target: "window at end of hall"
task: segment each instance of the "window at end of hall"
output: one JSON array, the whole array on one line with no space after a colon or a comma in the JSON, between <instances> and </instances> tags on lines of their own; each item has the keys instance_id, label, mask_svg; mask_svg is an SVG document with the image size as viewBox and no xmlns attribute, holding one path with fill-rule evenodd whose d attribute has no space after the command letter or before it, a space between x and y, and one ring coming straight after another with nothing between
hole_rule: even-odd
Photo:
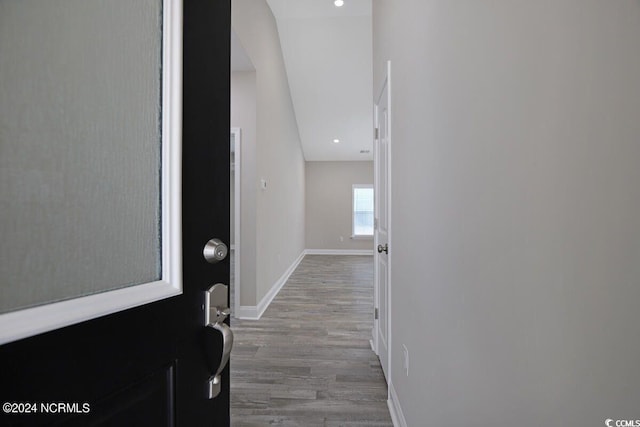
<instances>
[{"instance_id":1,"label":"window at end of hall","mask_svg":"<svg viewBox=\"0 0 640 427\"><path fill-rule=\"evenodd\" d=\"M372 185L353 185L352 196L353 237L372 237L374 233L374 190Z\"/></svg>"}]
</instances>

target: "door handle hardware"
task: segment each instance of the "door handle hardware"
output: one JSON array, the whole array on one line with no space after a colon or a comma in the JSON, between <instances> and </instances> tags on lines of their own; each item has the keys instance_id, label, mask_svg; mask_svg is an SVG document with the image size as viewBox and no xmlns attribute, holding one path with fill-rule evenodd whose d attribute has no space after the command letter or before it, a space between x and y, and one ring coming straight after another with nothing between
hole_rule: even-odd
<instances>
[{"instance_id":1,"label":"door handle hardware","mask_svg":"<svg viewBox=\"0 0 640 427\"><path fill-rule=\"evenodd\" d=\"M388 244L383 245L379 244L377 248L378 253L386 252L384 253L388 254Z\"/></svg>"},{"instance_id":2,"label":"door handle hardware","mask_svg":"<svg viewBox=\"0 0 640 427\"><path fill-rule=\"evenodd\" d=\"M228 251L227 245L218 239L215 238L208 241L203 250L203 255L206 261L213 264L217 263L223 260L227 257Z\"/></svg>"},{"instance_id":3,"label":"door handle hardware","mask_svg":"<svg viewBox=\"0 0 640 427\"><path fill-rule=\"evenodd\" d=\"M207 384L207 393L209 400L218 396L221 390L221 374L229 360L234 338L232 330L224 322L231 312L227 306L228 294L228 288L225 284L218 283L209 288L205 293L205 327L214 329L222 335L223 349L221 357L216 370L209 378Z\"/></svg>"}]
</instances>

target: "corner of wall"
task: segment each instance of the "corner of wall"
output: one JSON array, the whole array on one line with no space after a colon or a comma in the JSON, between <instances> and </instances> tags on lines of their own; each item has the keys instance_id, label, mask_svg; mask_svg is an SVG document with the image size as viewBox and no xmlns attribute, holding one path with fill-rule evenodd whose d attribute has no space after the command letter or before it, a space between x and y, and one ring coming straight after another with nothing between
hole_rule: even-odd
<instances>
[{"instance_id":1,"label":"corner of wall","mask_svg":"<svg viewBox=\"0 0 640 427\"><path fill-rule=\"evenodd\" d=\"M284 286L305 256L305 251L303 251L286 270L278 280L273 283L269 290L256 306L240 306L235 316L236 318L250 320L259 320L267 309L273 300Z\"/></svg>"}]
</instances>

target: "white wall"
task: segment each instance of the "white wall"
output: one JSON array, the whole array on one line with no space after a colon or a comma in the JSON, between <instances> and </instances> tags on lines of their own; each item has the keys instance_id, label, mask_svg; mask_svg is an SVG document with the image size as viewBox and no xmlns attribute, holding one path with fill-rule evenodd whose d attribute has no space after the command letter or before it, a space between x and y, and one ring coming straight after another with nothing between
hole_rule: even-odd
<instances>
[{"instance_id":1,"label":"white wall","mask_svg":"<svg viewBox=\"0 0 640 427\"><path fill-rule=\"evenodd\" d=\"M374 177L373 162L369 161L346 161L334 162L319 161L319 162L306 162L306 249L345 250L373 250L373 240L351 240L352 230L352 185L357 184L373 184Z\"/></svg>"},{"instance_id":2,"label":"white wall","mask_svg":"<svg viewBox=\"0 0 640 427\"><path fill-rule=\"evenodd\" d=\"M252 305L258 303L304 250L305 238L304 222L305 208L304 160L281 51L275 20L265 0L232 0L232 26L256 70L256 179L252 184L258 187L260 178L267 180L267 190L257 190L256 211L256 298ZM244 277L242 287L244 295Z\"/></svg>"},{"instance_id":3,"label":"white wall","mask_svg":"<svg viewBox=\"0 0 640 427\"><path fill-rule=\"evenodd\" d=\"M640 2L636 0L496 0L488 1L412 0L374 1L374 88L378 92L387 58L392 60L393 191L392 300L393 317L392 381L409 426L599 426L608 418L640 418L640 370L638 366L640 318L640 53ZM405 376L401 364L401 344L409 349L410 377Z\"/></svg>"},{"instance_id":4,"label":"white wall","mask_svg":"<svg viewBox=\"0 0 640 427\"><path fill-rule=\"evenodd\" d=\"M231 75L231 127L237 127L241 129L241 181L240 185L241 207L241 227L239 251L240 255L240 278L242 282L240 288L240 305L255 305L256 297L256 199L257 195L256 174L257 163L256 152L257 125L256 116L256 72L246 71L233 71Z\"/></svg>"}]
</instances>

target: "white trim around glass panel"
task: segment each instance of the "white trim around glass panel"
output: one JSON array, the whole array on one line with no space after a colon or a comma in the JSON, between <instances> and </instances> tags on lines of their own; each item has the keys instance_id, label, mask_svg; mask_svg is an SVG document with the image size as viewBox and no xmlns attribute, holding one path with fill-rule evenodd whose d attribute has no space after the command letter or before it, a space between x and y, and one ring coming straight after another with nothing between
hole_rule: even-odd
<instances>
[{"instance_id":1,"label":"white trim around glass panel","mask_svg":"<svg viewBox=\"0 0 640 427\"><path fill-rule=\"evenodd\" d=\"M10 342L156 301L182 293L181 171L182 95L182 0L163 0L162 43L162 143L161 162L161 249L162 271L159 280L95 294L18 310L0 315L0 344ZM46 277L42 282L42 286L47 286Z\"/></svg>"}]
</instances>

